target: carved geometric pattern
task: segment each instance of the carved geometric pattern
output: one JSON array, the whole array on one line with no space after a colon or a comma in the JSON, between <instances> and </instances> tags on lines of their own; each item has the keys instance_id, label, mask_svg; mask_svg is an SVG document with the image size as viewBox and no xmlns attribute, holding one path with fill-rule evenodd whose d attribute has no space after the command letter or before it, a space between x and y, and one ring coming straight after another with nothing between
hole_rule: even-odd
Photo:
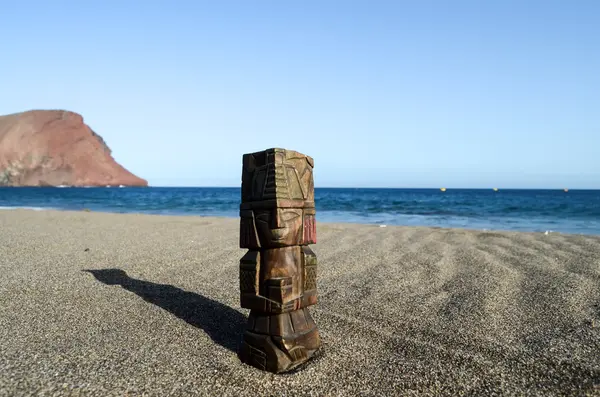
<instances>
[{"instance_id":1,"label":"carved geometric pattern","mask_svg":"<svg viewBox=\"0 0 600 397\"><path fill-rule=\"evenodd\" d=\"M304 287L306 291L315 290L317 287L317 266L313 265L314 266L308 266L305 268L306 270L305 287Z\"/></svg>"},{"instance_id":2,"label":"carved geometric pattern","mask_svg":"<svg viewBox=\"0 0 600 397\"><path fill-rule=\"evenodd\" d=\"M306 349L300 346L294 348L289 351L289 354L293 361L296 362L303 361L307 359Z\"/></svg>"},{"instance_id":3,"label":"carved geometric pattern","mask_svg":"<svg viewBox=\"0 0 600 397\"><path fill-rule=\"evenodd\" d=\"M252 362L253 365L262 370L266 370L266 362L267 358L266 353L258 349L257 349L250 345L248 345L248 347L250 351L250 358Z\"/></svg>"},{"instance_id":4,"label":"carved geometric pattern","mask_svg":"<svg viewBox=\"0 0 600 397\"><path fill-rule=\"evenodd\" d=\"M305 201L314 205L314 190L313 171L314 163L312 158L294 151L277 148L254 153L245 154L243 158L242 187L242 202L251 202L274 199L287 199Z\"/></svg>"}]
</instances>

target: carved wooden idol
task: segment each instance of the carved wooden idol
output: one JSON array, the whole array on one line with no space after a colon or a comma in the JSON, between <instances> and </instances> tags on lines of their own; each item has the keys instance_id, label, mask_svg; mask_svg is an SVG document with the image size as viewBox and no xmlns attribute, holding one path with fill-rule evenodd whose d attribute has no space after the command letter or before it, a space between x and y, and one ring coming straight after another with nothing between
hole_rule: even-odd
<instances>
[{"instance_id":1,"label":"carved wooden idol","mask_svg":"<svg viewBox=\"0 0 600 397\"><path fill-rule=\"evenodd\" d=\"M309 360L320 346L320 339L317 327L308 310L308 306L317 304L317 263L315 255L308 245L316 243L316 234L313 171L313 158L294 151L275 148L243 155L242 198L240 210L240 247L250 249L240 260L240 276L241 306L251 310L239 353L240 360L260 369L276 373L288 371Z\"/></svg>"}]
</instances>

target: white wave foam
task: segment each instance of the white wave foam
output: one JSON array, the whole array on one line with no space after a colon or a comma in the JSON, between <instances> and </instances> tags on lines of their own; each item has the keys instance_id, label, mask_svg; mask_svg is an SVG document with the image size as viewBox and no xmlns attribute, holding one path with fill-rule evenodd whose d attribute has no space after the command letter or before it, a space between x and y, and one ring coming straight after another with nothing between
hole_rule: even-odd
<instances>
[{"instance_id":1,"label":"white wave foam","mask_svg":"<svg viewBox=\"0 0 600 397\"><path fill-rule=\"evenodd\" d=\"M24 209L38 211L52 210L55 208L45 207L41 207L21 206L0 206L0 210L11 210Z\"/></svg>"}]
</instances>

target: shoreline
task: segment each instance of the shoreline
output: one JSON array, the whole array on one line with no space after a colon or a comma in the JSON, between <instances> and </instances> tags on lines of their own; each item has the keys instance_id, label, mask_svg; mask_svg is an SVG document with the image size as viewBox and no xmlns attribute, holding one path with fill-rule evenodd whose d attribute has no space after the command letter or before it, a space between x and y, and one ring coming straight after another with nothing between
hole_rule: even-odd
<instances>
[{"instance_id":1,"label":"shoreline","mask_svg":"<svg viewBox=\"0 0 600 397\"><path fill-rule=\"evenodd\" d=\"M543 234L547 235L554 234L580 236L592 236L600 237L600 232L596 233L574 233L549 230L540 231L530 230L514 230L498 228L480 228L438 226L413 224L413 225L376 223L359 222L327 221L319 220L317 212L317 225L321 224L334 225L349 225L378 227L385 228L389 227L420 228L448 230L460 230L476 232L524 233ZM240 219L236 216L214 215L204 215L193 213L188 214L182 213L158 213L136 212L132 211L124 212L120 212L96 210L92 210L84 208L78 210L74 209L46 208L47 207L7 206L0 206L0 213L3 211L30 211L35 212L84 213L90 213L116 215L138 215L164 217L203 218L228 219Z\"/></svg>"},{"instance_id":2,"label":"shoreline","mask_svg":"<svg viewBox=\"0 0 600 397\"><path fill-rule=\"evenodd\" d=\"M445 192L417 189L323 189L315 189L316 198L317 222L330 223L439 227L478 230L536 232L554 232L583 235L600 235L600 209L597 204L600 196L596 191L574 191L567 194L560 191L538 190L509 191L501 192L468 189L463 191ZM2 190L0 197L0 206L51 208L55 210L81 210L85 208L95 211L115 213L142 213L156 215L185 216L219 216L237 218L239 214L240 196L239 188L195 188L91 189L26 189L22 191L16 189Z\"/></svg>"},{"instance_id":3,"label":"shoreline","mask_svg":"<svg viewBox=\"0 0 600 397\"><path fill-rule=\"evenodd\" d=\"M324 343L320 355L296 373L275 376L242 364L235 353L249 313L239 305L239 260L246 251L239 248L239 221L233 218L161 216L70 211L0 211L0 395L195 395L208 396L317 395L321 396L390 395L447 396L464 395L595 395L600 384L600 236L506 232L490 232L422 227L381 227L358 224L319 223L317 244L311 245L318 259L318 304L310 308Z\"/></svg>"}]
</instances>

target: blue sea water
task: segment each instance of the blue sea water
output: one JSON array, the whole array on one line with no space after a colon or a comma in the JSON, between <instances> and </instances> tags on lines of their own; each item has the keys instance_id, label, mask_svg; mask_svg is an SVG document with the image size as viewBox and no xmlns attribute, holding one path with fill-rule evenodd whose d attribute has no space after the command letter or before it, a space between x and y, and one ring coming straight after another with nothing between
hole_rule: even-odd
<instances>
[{"instance_id":1,"label":"blue sea water","mask_svg":"<svg viewBox=\"0 0 600 397\"><path fill-rule=\"evenodd\" d=\"M318 222L342 222L396 225L414 225L463 228L485 230L550 231L555 232L600 235L600 190L509 190L449 189L445 192L435 189L378 189L356 188L315 188L315 197ZM0 209L23 207L41 209L80 210L85 208L95 211L126 213L238 217L240 198L240 188L176 188L170 187L122 188L10 188L2 187L0 191Z\"/></svg>"}]
</instances>

